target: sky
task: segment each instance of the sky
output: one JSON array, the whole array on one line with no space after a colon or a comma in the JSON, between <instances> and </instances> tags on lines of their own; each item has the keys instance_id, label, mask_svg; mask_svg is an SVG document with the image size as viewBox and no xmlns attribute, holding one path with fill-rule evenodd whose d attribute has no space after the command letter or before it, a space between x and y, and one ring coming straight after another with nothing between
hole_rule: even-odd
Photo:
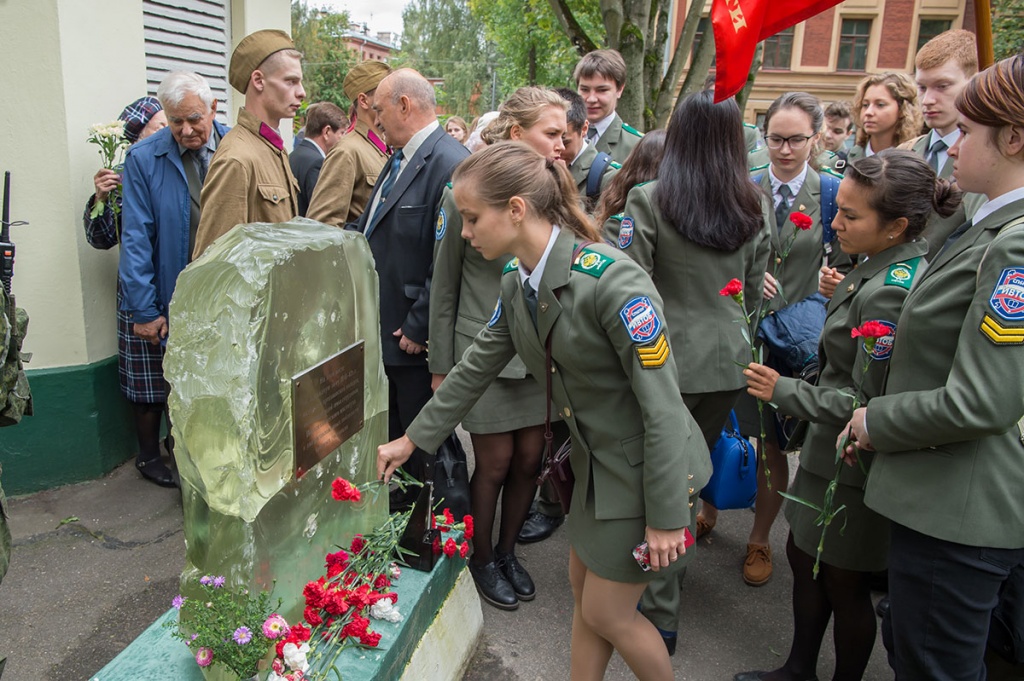
<instances>
[{"instance_id":1,"label":"sky","mask_svg":"<svg viewBox=\"0 0 1024 681\"><path fill-rule=\"evenodd\" d=\"M402 11L410 0L307 0L308 6L317 8L324 7L337 11L347 11L353 22L368 24L371 34L388 31L401 34L403 30Z\"/></svg>"}]
</instances>

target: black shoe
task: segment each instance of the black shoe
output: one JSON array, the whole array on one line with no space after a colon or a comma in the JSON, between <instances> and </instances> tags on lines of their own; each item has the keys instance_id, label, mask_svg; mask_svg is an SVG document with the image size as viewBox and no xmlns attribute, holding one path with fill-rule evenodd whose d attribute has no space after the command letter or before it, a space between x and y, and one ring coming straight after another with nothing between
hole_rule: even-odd
<instances>
[{"instance_id":1,"label":"black shoe","mask_svg":"<svg viewBox=\"0 0 1024 681\"><path fill-rule=\"evenodd\" d=\"M884 619L886 615L890 609L890 600L889 596L885 596L881 598L875 608L875 613L880 619Z\"/></svg>"},{"instance_id":2,"label":"black shoe","mask_svg":"<svg viewBox=\"0 0 1024 681\"><path fill-rule=\"evenodd\" d=\"M541 541L551 536L554 532L564 521L564 516L560 517L552 517L537 511L530 514L519 533L517 538L519 543L532 543Z\"/></svg>"},{"instance_id":3,"label":"black shoe","mask_svg":"<svg viewBox=\"0 0 1024 681\"><path fill-rule=\"evenodd\" d=\"M530 601L534 599L536 594L535 586L530 576L520 563L514 553L504 554L495 552L497 566L513 588L519 601Z\"/></svg>"},{"instance_id":4,"label":"black shoe","mask_svg":"<svg viewBox=\"0 0 1024 681\"><path fill-rule=\"evenodd\" d=\"M657 628L667 648L669 656L673 656L676 651L678 637L677 632L666 631L659 628Z\"/></svg>"},{"instance_id":5,"label":"black shoe","mask_svg":"<svg viewBox=\"0 0 1024 681\"><path fill-rule=\"evenodd\" d=\"M479 593L484 600L497 608L507 610L514 610L518 608L519 600L512 586L494 561L478 567L470 560L467 565Z\"/></svg>"},{"instance_id":6,"label":"black shoe","mask_svg":"<svg viewBox=\"0 0 1024 681\"><path fill-rule=\"evenodd\" d=\"M136 467L145 478L160 486L172 488L178 486L170 470L159 457L146 461L136 461Z\"/></svg>"}]
</instances>

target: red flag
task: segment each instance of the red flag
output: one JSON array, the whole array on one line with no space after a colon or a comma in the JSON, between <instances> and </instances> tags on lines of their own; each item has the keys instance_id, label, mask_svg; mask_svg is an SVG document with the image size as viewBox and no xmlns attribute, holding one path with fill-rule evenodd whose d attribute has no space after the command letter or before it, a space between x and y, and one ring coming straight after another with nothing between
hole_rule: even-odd
<instances>
[{"instance_id":1,"label":"red flag","mask_svg":"<svg viewBox=\"0 0 1024 681\"><path fill-rule=\"evenodd\" d=\"M741 90L745 83L752 63L757 43L838 4L842 0L788 0L784 2L777 0L713 0L711 15L716 47L716 68L715 101L719 102L732 96Z\"/></svg>"}]
</instances>

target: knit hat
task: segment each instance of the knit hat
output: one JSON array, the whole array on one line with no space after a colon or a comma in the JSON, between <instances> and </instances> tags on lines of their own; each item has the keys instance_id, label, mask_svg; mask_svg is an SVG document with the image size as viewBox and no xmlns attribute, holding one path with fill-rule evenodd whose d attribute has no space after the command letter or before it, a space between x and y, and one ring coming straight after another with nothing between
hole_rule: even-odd
<instances>
[{"instance_id":1,"label":"knit hat","mask_svg":"<svg viewBox=\"0 0 1024 681\"><path fill-rule=\"evenodd\" d=\"M247 88L252 74L266 58L279 51L290 49L295 49L294 44L288 34L283 31L275 29L265 29L249 34L241 40L233 52L230 60L228 80L232 87L244 94Z\"/></svg>"},{"instance_id":2,"label":"knit hat","mask_svg":"<svg viewBox=\"0 0 1024 681\"><path fill-rule=\"evenodd\" d=\"M385 77L391 73L391 69L387 64L377 61L365 61L350 69L343 82L343 90L347 98L354 102L360 94L374 90Z\"/></svg>"},{"instance_id":3,"label":"knit hat","mask_svg":"<svg viewBox=\"0 0 1024 681\"><path fill-rule=\"evenodd\" d=\"M125 138L131 143L138 141L140 135L150 121L162 108L160 102L154 97L147 96L138 99L124 108L117 120L125 121L124 132Z\"/></svg>"}]
</instances>

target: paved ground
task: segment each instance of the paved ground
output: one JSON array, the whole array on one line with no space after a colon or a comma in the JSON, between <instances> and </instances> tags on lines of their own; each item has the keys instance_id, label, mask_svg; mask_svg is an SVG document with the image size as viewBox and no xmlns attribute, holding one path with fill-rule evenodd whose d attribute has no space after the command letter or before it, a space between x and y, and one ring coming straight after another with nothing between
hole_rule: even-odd
<instances>
[{"instance_id":1,"label":"paved ground","mask_svg":"<svg viewBox=\"0 0 1024 681\"><path fill-rule=\"evenodd\" d=\"M3 680L86 681L170 605L185 558L179 493L145 483L129 463L103 479L10 500L15 547L11 568L0 589L0 653L10 657ZM674 662L677 680L729 681L737 671L778 666L788 650L790 579L785 561L777 562L775 578L758 590L743 585L739 571L752 514L746 511L723 512L716 530L698 546L699 556L687 577L683 628ZM538 584L538 599L509 614L484 605L485 635L465 679L469 681L529 681L567 678L571 600L566 576L567 544L563 529L549 541L520 548L521 559ZM865 680L892 680L879 641ZM614 658L606 679L616 681L633 678L620 658ZM829 679L833 663L829 644L825 645L818 677ZM784 520L779 520L772 542L781 555L785 532Z\"/></svg>"}]
</instances>

